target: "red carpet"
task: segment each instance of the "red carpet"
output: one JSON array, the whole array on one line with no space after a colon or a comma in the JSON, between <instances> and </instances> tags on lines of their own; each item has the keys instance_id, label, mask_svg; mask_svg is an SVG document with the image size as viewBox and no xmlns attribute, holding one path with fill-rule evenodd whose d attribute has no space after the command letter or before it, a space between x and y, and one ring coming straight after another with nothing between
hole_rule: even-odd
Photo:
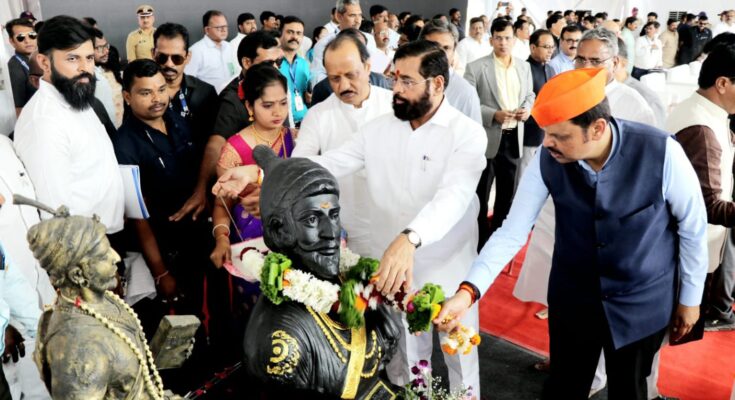
<instances>
[{"instance_id":1,"label":"red carpet","mask_svg":"<svg viewBox=\"0 0 735 400\"><path fill-rule=\"evenodd\" d=\"M735 331L728 332L706 332L703 340L675 347L666 347L662 349L659 385L660 393L686 400L729 400L735 376ZM512 276L508 274L508 267L498 278L480 302L480 326L483 331L502 338L539 354L548 355L549 343L547 321L536 318L534 314L545 307L536 303L524 303L513 297L512 293L525 253L525 247L512 263Z\"/></svg>"}]
</instances>

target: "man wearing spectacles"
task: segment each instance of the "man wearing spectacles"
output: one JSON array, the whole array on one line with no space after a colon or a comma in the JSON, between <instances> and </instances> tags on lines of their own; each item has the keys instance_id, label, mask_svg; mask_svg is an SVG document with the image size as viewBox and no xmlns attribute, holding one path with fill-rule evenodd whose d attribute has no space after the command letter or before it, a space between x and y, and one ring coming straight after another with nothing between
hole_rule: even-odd
<instances>
[{"instance_id":1,"label":"man wearing spectacles","mask_svg":"<svg viewBox=\"0 0 735 400\"><path fill-rule=\"evenodd\" d=\"M8 68L13 95L16 113L17 116L36 90L31 84L29 80L29 58L32 53L37 50L37 33L34 31L33 22L27 19L15 19L10 21L6 25L6 30L8 34L10 43L14 49L15 52L8 62Z\"/></svg>"},{"instance_id":2,"label":"man wearing spectacles","mask_svg":"<svg viewBox=\"0 0 735 400\"><path fill-rule=\"evenodd\" d=\"M129 33L126 42L126 50L128 63L138 59L150 59L153 46L153 34L155 30L154 25L155 22L154 9L151 5L142 5L137 8L136 12L139 28Z\"/></svg>"},{"instance_id":3,"label":"man wearing spectacles","mask_svg":"<svg viewBox=\"0 0 735 400\"><path fill-rule=\"evenodd\" d=\"M239 73L239 69L232 59L230 45L226 40L228 33L227 19L221 11L209 10L203 15L202 20L203 29L205 34L203 38L191 46L191 53L190 60L184 70L186 74L196 77L213 86L217 92L221 91L233 77Z\"/></svg>"},{"instance_id":4,"label":"man wearing spectacles","mask_svg":"<svg viewBox=\"0 0 735 400\"><path fill-rule=\"evenodd\" d=\"M537 95L543 85L556 74L549 63L555 50L554 39L550 31L543 29L539 29L532 34L530 38L530 55L527 60L531 68L531 72L533 83L533 91ZM524 127L523 152L521 159L521 163L518 174L518 180L522 175L524 170L535 154L535 152L542 143L544 136L544 132L538 125L533 117L530 116Z\"/></svg>"},{"instance_id":5,"label":"man wearing spectacles","mask_svg":"<svg viewBox=\"0 0 735 400\"><path fill-rule=\"evenodd\" d=\"M577 54L577 49L582 36L582 32L578 25L568 25L562 29L560 44L560 52L551 60L549 64L554 71L554 75L574 69L574 60Z\"/></svg>"},{"instance_id":6,"label":"man wearing spectacles","mask_svg":"<svg viewBox=\"0 0 735 400\"><path fill-rule=\"evenodd\" d=\"M493 53L468 65L465 72L465 79L475 88L480 99L482 120L489 141L485 152L487 166L480 179L477 189L481 207L478 222L480 231L478 249L482 247L493 232L500 227L508 212L517 186L516 176L522 152L524 122L528 119L531 107L535 98L530 67L525 61L511 56L515 38L512 24L505 19L496 19L491 26L491 43L493 47ZM492 222L488 225L488 198L494 179L496 183L496 198L493 210Z\"/></svg>"},{"instance_id":7,"label":"man wearing spectacles","mask_svg":"<svg viewBox=\"0 0 735 400\"><path fill-rule=\"evenodd\" d=\"M579 43L576 56L574 60L575 69L586 68L603 68L607 70L607 76L606 95L610 104L611 113L615 117L658 127L652 108L639 93L630 87L615 81L614 76L618 68L624 68L621 64L618 54L619 50L618 39L614 33L604 29L599 28L585 32Z\"/></svg>"},{"instance_id":8,"label":"man wearing spectacles","mask_svg":"<svg viewBox=\"0 0 735 400\"><path fill-rule=\"evenodd\" d=\"M94 41L95 73L97 81L97 89L99 90L101 85L109 87L110 93L110 97L107 99L108 103L96 93L97 96L104 105L110 120L115 128L119 127L122 123L124 109L123 105L124 101L122 96L121 75L115 71L110 67L115 63L110 63L110 59L111 47L104 35L99 29L93 28L95 34Z\"/></svg>"}]
</instances>

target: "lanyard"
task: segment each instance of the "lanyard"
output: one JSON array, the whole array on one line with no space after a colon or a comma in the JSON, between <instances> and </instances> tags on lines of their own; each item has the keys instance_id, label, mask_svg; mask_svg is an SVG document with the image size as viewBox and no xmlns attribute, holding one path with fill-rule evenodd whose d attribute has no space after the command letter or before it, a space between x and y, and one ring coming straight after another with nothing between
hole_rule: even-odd
<instances>
[{"instance_id":1,"label":"lanyard","mask_svg":"<svg viewBox=\"0 0 735 400\"><path fill-rule=\"evenodd\" d=\"M178 96L182 107L181 116L183 117L187 117L190 113L183 90L179 92L179 96Z\"/></svg>"},{"instance_id":2,"label":"lanyard","mask_svg":"<svg viewBox=\"0 0 735 400\"><path fill-rule=\"evenodd\" d=\"M26 71L27 72L31 71L30 70L30 68L27 62L20 57L19 55L15 54L14 56L21 64Z\"/></svg>"},{"instance_id":3,"label":"lanyard","mask_svg":"<svg viewBox=\"0 0 735 400\"><path fill-rule=\"evenodd\" d=\"M293 85L296 86L296 65L298 60L298 56L296 56L295 55L293 64L288 64L288 62L286 61L289 67L288 70L289 70L289 74L291 78Z\"/></svg>"},{"instance_id":4,"label":"lanyard","mask_svg":"<svg viewBox=\"0 0 735 400\"><path fill-rule=\"evenodd\" d=\"M181 116L185 118L190 114L190 110L189 110L185 96L185 88L182 88L179 92L178 96L182 109L180 113ZM173 102L169 102L169 107L172 111L173 109Z\"/></svg>"}]
</instances>

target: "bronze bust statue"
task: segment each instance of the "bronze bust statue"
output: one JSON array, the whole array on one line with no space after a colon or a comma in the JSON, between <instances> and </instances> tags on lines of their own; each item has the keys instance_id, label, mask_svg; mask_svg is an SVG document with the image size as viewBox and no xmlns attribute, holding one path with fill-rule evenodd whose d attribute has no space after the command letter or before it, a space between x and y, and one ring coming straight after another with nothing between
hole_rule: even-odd
<instances>
[{"instance_id":1,"label":"bronze bust statue","mask_svg":"<svg viewBox=\"0 0 735 400\"><path fill-rule=\"evenodd\" d=\"M82 399L165 399L163 385L157 371L137 316L125 302L110 291L116 287L116 264L120 257L111 247L105 233L105 227L95 219L78 216L69 216L62 208L56 217L40 222L29 229L27 237L34 255L49 275L58 292L57 303L45 312L39 324L36 351L33 355L52 398L69 400Z\"/></svg>"},{"instance_id":2,"label":"bronze bust statue","mask_svg":"<svg viewBox=\"0 0 735 400\"><path fill-rule=\"evenodd\" d=\"M251 314L244 339L245 363L248 373L264 385L264 396L271 398L300 398L390 399L395 397L396 389L384 378L384 366L394 352L402 331L398 321L393 318L387 308L381 305L374 311L368 310L365 315L365 325L358 329L349 329L339 323L335 313L319 313L301 303L286 301L276 306L266 296L261 296ZM271 250L285 255L293 262L293 267L312 274L322 280L339 283L339 252L341 228L339 220L339 191L336 178L320 165L304 158L280 159L267 146L257 146L254 150L254 158L265 173L260 195L260 206L265 242Z\"/></svg>"}]
</instances>

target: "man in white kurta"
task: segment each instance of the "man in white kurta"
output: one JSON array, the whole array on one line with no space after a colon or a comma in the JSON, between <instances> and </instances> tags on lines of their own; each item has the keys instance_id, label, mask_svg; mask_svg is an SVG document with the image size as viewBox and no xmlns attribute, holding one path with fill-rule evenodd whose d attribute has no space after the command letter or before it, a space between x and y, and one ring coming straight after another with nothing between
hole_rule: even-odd
<instances>
[{"instance_id":1,"label":"man in white kurta","mask_svg":"<svg viewBox=\"0 0 735 400\"><path fill-rule=\"evenodd\" d=\"M0 134L0 236L5 252L13 261L13 265L23 276L34 292L28 295L28 299L35 299L35 304L40 313L44 305L52 305L56 294L47 274L40 266L30 250L26 238L27 229L40 221L38 211L35 207L14 205L13 197L15 193L35 200L35 191L26 170L16 154L11 139ZM16 363L7 363L2 367L13 397L32 400L51 399L41 379L37 368L31 356L35 347L35 338L23 328L23 324L13 324L25 338L26 355Z\"/></svg>"},{"instance_id":2,"label":"man in white kurta","mask_svg":"<svg viewBox=\"0 0 735 400\"><path fill-rule=\"evenodd\" d=\"M486 31L482 20L480 17L471 19L470 32L469 36L461 40L456 47L457 67L457 73L461 76L463 75L466 65L478 59L489 55L493 50L489 39L485 35Z\"/></svg>"},{"instance_id":3,"label":"man in white kurta","mask_svg":"<svg viewBox=\"0 0 735 400\"><path fill-rule=\"evenodd\" d=\"M399 74L394 89L394 115L384 115L364 125L351 141L339 148L312 159L324 166L339 178L364 168L371 202L368 210L371 256L382 257L377 287L384 292L393 292L404 283L415 289L428 282L439 283L447 294L460 283L476 255L478 235L476 220L480 206L474 191L486 163L484 155L487 139L482 126L452 107L444 97L445 77L449 74L447 56L437 45L426 41L416 41L403 46L397 51L395 61ZM417 337L408 333L407 328L396 354L388 367L388 376L394 384L404 385L410 380L410 367L420 360L431 360L432 335L427 334ZM479 399L479 369L477 352L474 348L469 355L443 355L449 370L450 387L471 386ZM426 64L429 57L446 69L441 75L424 77L418 70L423 59ZM423 101L430 102L428 110L418 116L405 112L409 104L413 106ZM477 305L462 320L464 325L478 329Z\"/></svg>"},{"instance_id":4,"label":"man in white kurta","mask_svg":"<svg viewBox=\"0 0 735 400\"><path fill-rule=\"evenodd\" d=\"M18 120L15 132L15 147L18 155L27 169L36 191L38 200L54 208L65 205L69 208L71 214L91 217L98 214L109 235L123 230L124 202L122 180L110 139L105 129L91 107L81 111L73 109L55 87L44 78L40 83L39 89L25 107ZM43 212L41 216L50 216Z\"/></svg>"},{"instance_id":5,"label":"man in white kurta","mask_svg":"<svg viewBox=\"0 0 735 400\"><path fill-rule=\"evenodd\" d=\"M363 44L351 36L345 36L325 51L325 63L327 75L333 90L332 95L309 110L302 122L296 146L292 153L292 157L314 156L338 148L356 136L358 131L368 122L380 116L393 113L392 104L393 92L369 84L370 61L363 62L360 57L360 45L366 51ZM350 249L358 254L370 254L370 244L369 215L366 211L369 207L369 197L365 170L339 178L340 198L340 217L342 225L347 233L347 242Z\"/></svg>"}]
</instances>

